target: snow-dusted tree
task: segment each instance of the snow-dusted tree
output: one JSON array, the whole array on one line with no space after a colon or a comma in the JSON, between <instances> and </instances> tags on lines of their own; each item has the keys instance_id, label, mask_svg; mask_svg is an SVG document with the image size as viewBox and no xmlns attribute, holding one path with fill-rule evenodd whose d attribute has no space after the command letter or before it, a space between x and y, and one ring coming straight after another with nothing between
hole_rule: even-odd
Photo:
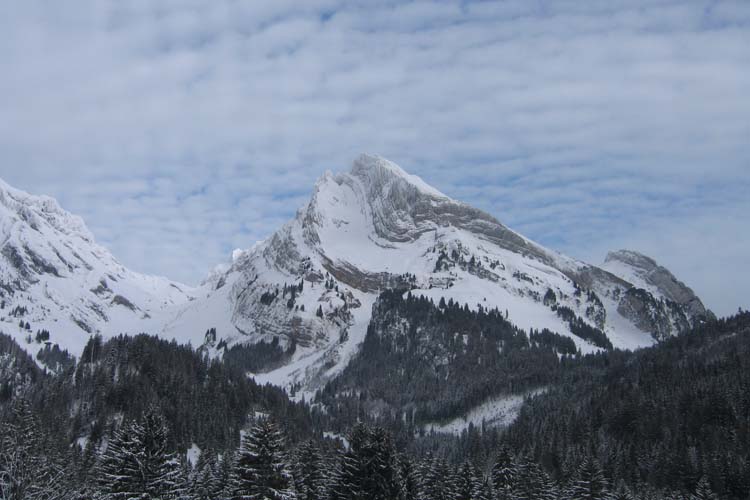
<instances>
[{"instance_id":1,"label":"snow-dusted tree","mask_svg":"<svg viewBox=\"0 0 750 500\"><path fill-rule=\"evenodd\" d=\"M202 451L199 457L192 475L191 490L192 497L196 500L212 500L218 498L222 491L222 486L220 476L220 470L218 460L216 455L212 450L207 449Z\"/></svg>"},{"instance_id":2,"label":"snow-dusted tree","mask_svg":"<svg viewBox=\"0 0 750 500\"><path fill-rule=\"evenodd\" d=\"M485 495L484 482L479 473L474 465L467 461L462 464L457 472L456 485L457 500L490 500Z\"/></svg>"},{"instance_id":3,"label":"snow-dusted tree","mask_svg":"<svg viewBox=\"0 0 750 500\"><path fill-rule=\"evenodd\" d=\"M144 498L161 499L179 498L183 492L179 462L175 456L167 451L167 427L159 411L153 406L148 408L139 422L126 423L114 434L100 460L98 480L106 499L140 499Z\"/></svg>"},{"instance_id":4,"label":"snow-dusted tree","mask_svg":"<svg viewBox=\"0 0 750 500\"><path fill-rule=\"evenodd\" d=\"M232 485L236 455L232 450L228 450L220 457L219 464L219 482L221 495L218 496L221 498L229 498L233 494Z\"/></svg>"},{"instance_id":5,"label":"snow-dusted tree","mask_svg":"<svg viewBox=\"0 0 750 500\"><path fill-rule=\"evenodd\" d=\"M11 500L52 498L54 494L63 494L66 489L64 478L64 470L59 460L55 460L52 451L45 448L46 440L28 402L22 398L14 403L11 418L7 421L0 423L0 498Z\"/></svg>"},{"instance_id":6,"label":"snow-dusted tree","mask_svg":"<svg viewBox=\"0 0 750 500\"><path fill-rule=\"evenodd\" d=\"M691 496L691 500L715 500L718 498L716 494L712 490L708 480L704 475L698 482L695 489L695 493Z\"/></svg>"},{"instance_id":7,"label":"snow-dusted tree","mask_svg":"<svg viewBox=\"0 0 750 500\"><path fill-rule=\"evenodd\" d=\"M135 436L136 432L136 424L127 421L114 434L107 444L106 449L100 459L96 477L103 493L110 498L121 498L125 499L136 497L140 494L138 482L139 472L139 462L137 457L138 449L138 442Z\"/></svg>"},{"instance_id":8,"label":"snow-dusted tree","mask_svg":"<svg viewBox=\"0 0 750 500\"><path fill-rule=\"evenodd\" d=\"M617 490L611 497L612 500L634 500L634 497L628 489L622 484Z\"/></svg>"},{"instance_id":9,"label":"snow-dusted tree","mask_svg":"<svg viewBox=\"0 0 750 500\"><path fill-rule=\"evenodd\" d=\"M556 490L549 476L532 458L527 456L517 460L517 476L512 488L510 498L517 500L552 500L556 498Z\"/></svg>"},{"instance_id":10,"label":"snow-dusted tree","mask_svg":"<svg viewBox=\"0 0 750 500\"><path fill-rule=\"evenodd\" d=\"M572 478L566 491L565 497L571 500L610 500L611 496L608 490L608 486L607 481L597 461L588 457L585 457Z\"/></svg>"},{"instance_id":11,"label":"snow-dusted tree","mask_svg":"<svg viewBox=\"0 0 750 500\"><path fill-rule=\"evenodd\" d=\"M504 500L509 498L515 486L518 474L518 467L514 457L508 448L504 446L498 452L495 463L493 467L491 475L495 493L500 500Z\"/></svg>"},{"instance_id":12,"label":"snow-dusted tree","mask_svg":"<svg viewBox=\"0 0 750 500\"><path fill-rule=\"evenodd\" d=\"M311 441L307 441L299 446L294 455L293 473L298 500L318 500L323 498L327 484L327 480L324 470L323 460L319 448Z\"/></svg>"},{"instance_id":13,"label":"snow-dusted tree","mask_svg":"<svg viewBox=\"0 0 750 500\"><path fill-rule=\"evenodd\" d=\"M401 455L398 459L401 485L401 491L400 496L401 500L417 500L419 493L419 487L417 471L410 457Z\"/></svg>"},{"instance_id":14,"label":"snow-dusted tree","mask_svg":"<svg viewBox=\"0 0 750 500\"><path fill-rule=\"evenodd\" d=\"M333 480L329 498L333 500L391 500L398 499L402 489L401 485L399 468L394 447L389 434L381 428L370 428L359 422L353 429L349 437L350 447L342 456L339 462L339 466L336 476Z\"/></svg>"},{"instance_id":15,"label":"snow-dusted tree","mask_svg":"<svg viewBox=\"0 0 750 500\"><path fill-rule=\"evenodd\" d=\"M455 482L455 477L446 461L442 459L434 458L428 458L422 464L419 471L419 500L453 500L457 495L457 490Z\"/></svg>"},{"instance_id":16,"label":"snow-dusted tree","mask_svg":"<svg viewBox=\"0 0 750 500\"><path fill-rule=\"evenodd\" d=\"M284 446L284 439L277 425L269 419L263 419L256 424L244 438L236 457L232 480L232 487L235 500L292 500L296 498L293 485L293 478L288 466Z\"/></svg>"}]
</instances>

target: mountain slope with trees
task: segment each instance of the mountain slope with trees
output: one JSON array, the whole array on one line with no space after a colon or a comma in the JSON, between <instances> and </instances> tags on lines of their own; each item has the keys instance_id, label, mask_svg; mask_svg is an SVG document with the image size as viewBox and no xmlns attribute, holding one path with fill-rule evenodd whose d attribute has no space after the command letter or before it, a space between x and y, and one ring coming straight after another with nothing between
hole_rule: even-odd
<instances>
[{"instance_id":1,"label":"mountain slope with trees","mask_svg":"<svg viewBox=\"0 0 750 500\"><path fill-rule=\"evenodd\" d=\"M446 301L445 306L399 292L383 294L383 311L362 354L375 354L375 371L384 369L395 385L407 363L428 382L436 365L418 363L411 353L427 330L441 350L435 359L453 359L436 373L450 373L466 384L472 383L470 340L454 339L450 331L463 328L479 339L517 343L518 352L539 350L559 360L546 392L526 401L516 421L508 429L470 428L459 437L416 433L402 422L403 412L386 417L361 410L358 424L319 403L293 403L279 388L258 386L233 366L184 346L144 335L111 339L90 338L82 360L69 359L63 371L45 371L8 337L0 337L0 490L4 498L161 498L200 499L269 498L496 499L538 498L547 499L745 499L750 493L748 462L750 423L750 312L707 323L643 351L603 351L596 354L559 356L559 346L512 327L499 312L476 313ZM458 387L449 383L430 386L437 401L450 402ZM384 384L362 386L369 392L400 405L398 390L389 393ZM376 373L352 363L353 373L342 373L342 385ZM186 449L195 442L202 451L197 461L187 461ZM340 428L347 441L322 438L325 430ZM534 367L511 383L537 383ZM509 380L498 376L497 390L507 389ZM480 343L477 353L493 345ZM493 361L512 366L501 356ZM395 360L392 371L386 365Z\"/></svg>"},{"instance_id":2,"label":"mountain slope with trees","mask_svg":"<svg viewBox=\"0 0 750 500\"><path fill-rule=\"evenodd\" d=\"M600 463L607 477L616 482L647 487L694 491L702 481L725 498L745 499L750 495L750 312L741 312L735 316L701 325L687 333L664 341L655 347L635 352L607 352L589 357L544 395L530 401L502 439L514 449L528 453L538 460L560 481L571 477L576 463L588 460Z\"/></svg>"}]
</instances>

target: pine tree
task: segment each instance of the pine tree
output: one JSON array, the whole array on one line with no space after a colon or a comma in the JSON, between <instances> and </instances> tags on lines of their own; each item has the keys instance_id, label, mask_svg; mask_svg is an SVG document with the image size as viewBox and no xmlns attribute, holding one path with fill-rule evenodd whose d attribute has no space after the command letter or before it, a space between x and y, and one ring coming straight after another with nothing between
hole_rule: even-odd
<instances>
[{"instance_id":1,"label":"pine tree","mask_svg":"<svg viewBox=\"0 0 750 500\"><path fill-rule=\"evenodd\" d=\"M101 457L96 476L103 493L109 494L109 498L115 499L120 498L126 499L140 495L139 474L139 465L137 456L138 450L138 442L135 436L136 432L136 424L128 422L123 424L121 428L117 430L109 441L106 449Z\"/></svg>"},{"instance_id":2,"label":"pine tree","mask_svg":"<svg viewBox=\"0 0 750 500\"><path fill-rule=\"evenodd\" d=\"M43 433L29 403L24 399L19 399L14 403L10 420L0 423L0 498L6 499L46 498L57 492L61 494L65 488L64 469L49 448L48 438Z\"/></svg>"},{"instance_id":3,"label":"pine tree","mask_svg":"<svg viewBox=\"0 0 750 500\"><path fill-rule=\"evenodd\" d=\"M413 463L409 457L401 455L398 460L400 475L401 487L400 500L418 500L419 488L417 473Z\"/></svg>"},{"instance_id":4,"label":"pine tree","mask_svg":"<svg viewBox=\"0 0 750 500\"><path fill-rule=\"evenodd\" d=\"M716 494L712 490L707 478L704 475L699 481L696 486L695 493L691 496L691 500L715 500L718 498Z\"/></svg>"},{"instance_id":5,"label":"pine tree","mask_svg":"<svg viewBox=\"0 0 750 500\"><path fill-rule=\"evenodd\" d=\"M228 498L232 496L233 492L232 486L234 473L234 467L236 460L236 456L234 452L230 450L227 450L220 459L219 464L219 470L218 479L220 495L221 498Z\"/></svg>"},{"instance_id":6,"label":"pine tree","mask_svg":"<svg viewBox=\"0 0 750 500\"><path fill-rule=\"evenodd\" d=\"M475 466L467 461L462 464L457 474L456 487L456 500L485 500L484 484Z\"/></svg>"},{"instance_id":7,"label":"pine tree","mask_svg":"<svg viewBox=\"0 0 750 500\"><path fill-rule=\"evenodd\" d=\"M168 452L167 448L168 440L168 430L165 420L159 411L153 406L147 409L138 427L140 431L136 434L141 448L141 472L146 484L146 492L155 498L168 497L178 492L180 484L180 463L175 454Z\"/></svg>"},{"instance_id":8,"label":"pine tree","mask_svg":"<svg viewBox=\"0 0 750 500\"><path fill-rule=\"evenodd\" d=\"M257 423L243 440L237 455L232 480L232 487L234 491L234 498L238 500L292 500L296 498L293 488L293 479L287 463L284 451L284 439L277 425L269 419L263 419Z\"/></svg>"},{"instance_id":9,"label":"pine tree","mask_svg":"<svg viewBox=\"0 0 750 500\"><path fill-rule=\"evenodd\" d=\"M612 500L634 500L633 496L627 488L621 485L616 492L611 496Z\"/></svg>"},{"instance_id":10,"label":"pine tree","mask_svg":"<svg viewBox=\"0 0 750 500\"><path fill-rule=\"evenodd\" d=\"M158 410L152 406L147 409L139 422L126 423L113 435L100 461L98 480L103 491L112 499L149 498L160 499L177 498L182 491L180 464L174 455L167 451L168 430L163 418Z\"/></svg>"},{"instance_id":11,"label":"pine tree","mask_svg":"<svg viewBox=\"0 0 750 500\"><path fill-rule=\"evenodd\" d=\"M336 476L333 481L329 498L333 500L390 500L398 498L403 488L400 479L400 473L394 447L389 434L381 428L372 429L361 423L357 423L353 429L349 438L350 447L340 458Z\"/></svg>"},{"instance_id":12,"label":"pine tree","mask_svg":"<svg viewBox=\"0 0 750 500\"><path fill-rule=\"evenodd\" d=\"M603 473L598 463L589 457L585 457L571 480L566 492L566 498L573 500L609 500L611 497L608 491L608 485Z\"/></svg>"},{"instance_id":13,"label":"pine tree","mask_svg":"<svg viewBox=\"0 0 750 500\"><path fill-rule=\"evenodd\" d=\"M494 465L492 471L492 481L496 495L502 500L509 498L515 486L518 474L518 468L514 458L509 449L504 446L499 451Z\"/></svg>"},{"instance_id":14,"label":"pine tree","mask_svg":"<svg viewBox=\"0 0 750 500\"><path fill-rule=\"evenodd\" d=\"M191 491L192 495L195 500L212 500L218 497L222 491L222 487L218 460L216 455L211 449L205 449L201 454L196 464L191 483Z\"/></svg>"},{"instance_id":15,"label":"pine tree","mask_svg":"<svg viewBox=\"0 0 750 500\"><path fill-rule=\"evenodd\" d=\"M173 485L170 489L170 494L168 498L171 498L175 500L195 500L195 499L192 493L193 481L192 475L193 469L191 463L185 458L176 461L177 474L174 480Z\"/></svg>"},{"instance_id":16,"label":"pine tree","mask_svg":"<svg viewBox=\"0 0 750 500\"><path fill-rule=\"evenodd\" d=\"M534 461L529 457L525 457L518 462L518 478L512 490L512 498L519 500L554 500L556 497L554 486L548 474Z\"/></svg>"},{"instance_id":17,"label":"pine tree","mask_svg":"<svg viewBox=\"0 0 750 500\"><path fill-rule=\"evenodd\" d=\"M419 480L420 500L453 500L458 495L455 478L448 464L443 459L427 458L423 463L420 469Z\"/></svg>"},{"instance_id":18,"label":"pine tree","mask_svg":"<svg viewBox=\"0 0 750 500\"><path fill-rule=\"evenodd\" d=\"M298 500L317 500L323 498L324 493L327 481L323 470L323 461L319 450L315 444L311 441L307 441L298 447L297 451L294 458L294 477Z\"/></svg>"}]
</instances>

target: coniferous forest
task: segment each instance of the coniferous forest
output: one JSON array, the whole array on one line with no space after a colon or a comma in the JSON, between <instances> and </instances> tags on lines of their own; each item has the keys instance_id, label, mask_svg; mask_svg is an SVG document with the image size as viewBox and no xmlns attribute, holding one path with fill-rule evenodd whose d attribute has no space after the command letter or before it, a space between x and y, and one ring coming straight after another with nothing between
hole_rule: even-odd
<instances>
[{"instance_id":1,"label":"coniferous forest","mask_svg":"<svg viewBox=\"0 0 750 500\"><path fill-rule=\"evenodd\" d=\"M637 352L608 350L582 357L554 332L525 332L512 326L498 310L473 311L452 302L438 304L405 293L383 292L376 306L364 345L350 365L311 401L292 402L282 389L258 385L244 374L267 354L273 359L286 355L276 344L228 351L224 359L214 359L189 347L147 335L91 338L79 360L62 353L43 355L55 362L45 370L4 334L0 339L0 499L385 499L454 500L537 499L748 499L750 487L750 312L707 323ZM452 418L488 397L542 386L544 390L526 400L516 420L506 428L470 425L459 437L427 431L424 424Z\"/></svg>"}]
</instances>

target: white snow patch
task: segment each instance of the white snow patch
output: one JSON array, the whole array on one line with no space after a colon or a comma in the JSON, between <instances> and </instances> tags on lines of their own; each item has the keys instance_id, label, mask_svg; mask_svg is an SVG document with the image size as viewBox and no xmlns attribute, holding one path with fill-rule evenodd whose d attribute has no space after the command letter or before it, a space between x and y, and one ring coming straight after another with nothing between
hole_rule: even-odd
<instances>
[{"instance_id":1,"label":"white snow patch","mask_svg":"<svg viewBox=\"0 0 750 500\"><path fill-rule=\"evenodd\" d=\"M191 467L194 468L199 460L202 450L194 443L192 443L191 447L187 450L186 454L186 458Z\"/></svg>"},{"instance_id":2,"label":"white snow patch","mask_svg":"<svg viewBox=\"0 0 750 500\"><path fill-rule=\"evenodd\" d=\"M241 249L238 248L233 250L232 255L232 261L233 263L240 259L245 252Z\"/></svg>"},{"instance_id":3,"label":"white snow patch","mask_svg":"<svg viewBox=\"0 0 750 500\"><path fill-rule=\"evenodd\" d=\"M350 444L347 438L340 434L332 432L326 431L323 434L324 438L339 441L346 450L350 449Z\"/></svg>"},{"instance_id":4,"label":"white snow patch","mask_svg":"<svg viewBox=\"0 0 750 500\"><path fill-rule=\"evenodd\" d=\"M89 440L89 436L82 436L84 437L80 437L76 440L76 444L81 450L85 450Z\"/></svg>"},{"instance_id":5,"label":"white snow patch","mask_svg":"<svg viewBox=\"0 0 750 500\"><path fill-rule=\"evenodd\" d=\"M471 425L481 430L483 424L488 427L505 427L511 424L517 417L526 399L545 392L547 388L539 388L524 394L508 395L490 399L471 410L465 415L444 423L432 423L425 425L424 429L428 432L432 432L459 435Z\"/></svg>"}]
</instances>

